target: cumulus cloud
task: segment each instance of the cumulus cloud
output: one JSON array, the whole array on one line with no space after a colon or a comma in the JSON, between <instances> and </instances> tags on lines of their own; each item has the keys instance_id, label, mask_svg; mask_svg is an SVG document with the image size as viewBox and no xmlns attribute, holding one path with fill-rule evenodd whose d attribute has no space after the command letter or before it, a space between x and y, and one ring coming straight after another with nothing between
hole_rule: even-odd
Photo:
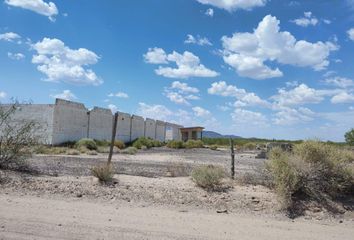
<instances>
[{"instance_id":1,"label":"cumulus cloud","mask_svg":"<svg viewBox=\"0 0 354 240\"><path fill-rule=\"evenodd\" d=\"M125 98L129 98L129 95L127 93L123 92L118 92L116 93L111 93L107 96L112 97Z\"/></svg>"},{"instance_id":2,"label":"cumulus cloud","mask_svg":"<svg viewBox=\"0 0 354 240\"><path fill-rule=\"evenodd\" d=\"M267 0L196 0L202 4L206 4L223 9L224 9L231 12L240 9L246 10L250 10L256 7L260 7L265 5L267 2Z\"/></svg>"},{"instance_id":3,"label":"cumulus cloud","mask_svg":"<svg viewBox=\"0 0 354 240\"><path fill-rule=\"evenodd\" d=\"M212 8L208 8L205 13L205 15L210 16L208 17L213 17L214 15L214 10Z\"/></svg>"},{"instance_id":4,"label":"cumulus cloud","mask_svg":"<svg viewBox=\"0 0 354 240\"><path fill-rule=\"evenodd\" d=\"M191 105L189 104L191 103L187 100L198 100L199 98L200 97L194 94L199 93L199 91L197 88L191 87L188 84L177 81L174 81L169 88L165 88L165 90L164 95L171 101L177 104Z\"/></svg>"},{"instance_id":5,"label":"cumulus cloud","mask_svg":"<svg viewBox=\"0 0 354 240\"><path fill-rule=\"evenodd\" d=\"M232 85L228 85L225 81L221 81L219 82L214 82L208 90L208 93L212 95L217 95L227 97L233 97L237 100L234 104L235 107L256 106L269 107L272 105L270 103L262 99L254 93L252 92L248 92L244 89L237 88L237 87Z\"/></svg>"},{"instance_id":6,"label":"cumulus cloud","mask_svg":"<svg viewBox=\"0 0 354 240\"><path fill-rule=\"evenodd\" d=\"M0 99L3 99L7 97L7 93L3 91L0 91Z\"/></svg>"},{"instance_id":7,"label":"cumulus cloud","mask_svg":"<svg viewBox=\"0 0 354 240\"><path fill-rule=\"evenodd\" d=\"M160 64L175 63L177 66L177 68L159 66L159 68L155 70L155 74L170 78L181 78L183 79L193 77L215 77L220 74L205 67L200 61L199 57L190 52L186 51L182 54L175 51L172 53L167 55L163 49L159 48L149 48L148 52L144 56L146 62L154 64Z\"/></svg>"},{"instance_id":8,"label":"cumulus cloud","mask_svg":"<svg viewBox=\"0 0 354 240\"><path fill-rule=\"evenodd\" d=\"M69 90L64 90L63 92L58 94L50 95L52 98L57 98L61 99L68 100L68 101L77 99L77 97Z\"/></svg>"},{"instance_id":9,"label":"cumulus cloud","mask_svg":"<svg viewBox=\"0 0 354 240\"><path fill-rule=\"evenodd\" d=\"M335 104L344 103L354 103L354 94L349 93L345 91L341 92L331 98L331 102Z\"/></svg>"},{"instance_id":10,"label":"cumulus cloud","mask_svg":"<svg viewBox=\"0 0 354 240\"><path fill-rule=\"evenodd\" d=\"M306 27L310 25L314 26L318 24L319 20L311 14L313 13L311 12L304 12L304 17L299 18L291 21L292 22L299 26ZM328 21L327 19L326 21Z\"/></svg>"},{"instance_id":11,"label":"cumulus cloud","mask_svg":"<svg viewBox=\"0 0 354 240\"><path fill-rule=\"evenodd\" d=\"M14 53L8 52L7 55L10 59L15 60L20 60L25 58L25 55L21 53Z\"/></svg>"},{"instance_id":12,"label":"cumulus cloud","mask_svg":"<svg viewBox=\"0 0 354 240\"><path fill-rule=\"evenodd\" d=\"M166 64L168 63L167 58L166 52L161 48L156 48L157 47L153 48L149 48L147 53L143 55L145 62L153 64Z\"/></svg>"},{"instance_id":13,"label":"cumulus cloud","mask_svg":"<svg viewBox=\"0 0 354 240\"><path fill-rule=\"evenodd\" d=\"M354 28L352 28L348 30L347 33L349 38L354 41Z\"/></svg>"},{"instance_id":14,"label":"cumulus cloud","mask_svg":"<svg viewBox=\"0 0 354 240\"><path fill-rule=\"evenodd\" d=\"M58 10L56 6L53 2L48 2L48 3L42 0L5 0L5 3L9 5L14 7L18 7L36 12L37 13L48 17L51 21L55 21L55 17L58 13Z\"/></svg>"},{"instance_id":15,"label":"cumulus cloud","mask_svg":"<svg viewBox=\"0 0 354 240\"><path fill-rule=\"evenodd\" d=\"M259 112L252 111L238 108L236 108L231 114L232 119L235 126L239 126L238 127L246 125L249 126L249 125L262 126L268 125L266 116Z\"/></svg>"},{"instance_id":16,"label":"cumulus cloud","mask_svg":"<svg viewBox=\"0 0 354 240\"><path fill-rule=\"evenodd\" d=\"M16 33L12 32L8 32L6 33L0 34L0 40L11 42L13 42L13 41L21 39L21 36Z\"/></svg>"},{"instance_id":17,"label":"cumulus cloud","mask_svg":"<svg viewBox=\"0 0 354 240\"><path fill-rule=\"evenodd\" d=\"M265 65L265 61L277 62L281 64L287 64L300 67L311 67L316 70L321 70L326 68L329 64L328 58L331 52L337 50L338 46L331 42L323 42L319 41L315 43L308 42L304 40L296 40L294 36L289 32L281 32L279 26L280 22L277 18L267 14L252 33L247 32L243 33L234 33L232 37L223 36L222 40L224 51L223 55L224 61L235 69L240 76L247 77L260 80L269 78L280 77L284 74L277 68L272 68Z\"/></svg>"},{"instance_id":18,"label":"cumulus cloud","mask_svg":"<svg viewBox=\"0 0 354 240\"><path fill-rule=\"evenodd\" d=\"M151 105L141 102L140 101L139 106L137 112L138 114L143 116L146 117L159 120L166 120L170 119L171 115L173 115L173 112L163 105L158 105L160 104L155 105Z\"/></svg>"},{"instance_id":19,"label":"cumulus cloud","mask_svg":"<svg viewBox=\"0 0 354 240\"><path fill-rule=\"evenodd\" d=\"M187 38L184 42L184 43L189 44L196 44L202 46L209 45L207 46L212 46L212 43L207 39L209 38L204 37L200 37L198 34L195 38L193 35L189 34L188 33Z\"/></svg>"},{"instance_id":20,"label":"cumulus cloud","mask_svg":"<svg viewBox=\"0 0 354 240\"><path fill-rule=\"evenodd\" d=\"M93 70L87 67L89 65L96 64L100 58L93 52L84 48L80 48L76 50L68 48L61 40L57 39L44 38L43 40L32 45L32 48L38 53L32 57L32 63L37 64L37 69L48 77L45 81L57 82L61 81L73 84L88 85L99 85L104 82L97 76Z\"/></svg>"},{"instance_id":21,"label":"cumulus cloud","mask_svg":"<svg viewBox=\"0 0 354 240\"><path fill-rule=\"evenodd\" d=\"M276 113L275 112L275 117L273 120L274 124L279 125L292 125L307 122L314 120L315 113L311 110L307 108L300 107L299 109L289 108L282 108L282 110Z\"/></svg>"},{"instance_id":22,"label":"cumulus cloud","mask_svg":"<svg viewBox=\"0 0 354 240\"><path fill-rule=\"evenodd\" d=\"M332 85L337 87L342 88L354 87L354 80L348 78L340 77L332 77L334 78L329 78L324 80L323 82L329 85Z\"/></svg>"},{"instance_id":23,"label":"cumulus cloud","mask_svg":"<svg viewBox=\"0 0 354 240\"><path fill-rule=\"evenodd\" d=\"M109 104L107 107L113 112L111 113L116 113L118 111L118 107L117 106L113 104Z\"/></svg>"},{"instance_id":24,"label":"cumulus cloud","mask_svg":"<svg viewBox=\"0 0 354 240\"><path fill-rule=\"evenodd\" d=\"M192 109L194 112L195 116L200 117L207 117L211 116L211 115L210 111L198 106L194 107Z\"/></svg>"}]
</instances>

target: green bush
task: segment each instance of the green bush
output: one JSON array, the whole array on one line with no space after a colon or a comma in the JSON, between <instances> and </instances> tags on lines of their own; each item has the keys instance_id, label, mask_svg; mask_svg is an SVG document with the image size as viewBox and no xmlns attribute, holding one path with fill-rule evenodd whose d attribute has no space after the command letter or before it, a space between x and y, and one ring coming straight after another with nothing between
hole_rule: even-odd
<instances>
[{"instance_id":1,"label":"green bush","mask_svg":"<svg viewBox=\"0 0 354 240\"><path fill-rule=\"evenodd\" d=\"M134 139L132 146L138 148L136 149L140 149L145 146L147 148L158 147L162 146L162 143L160 141L154 140L150 138L141 137L135 140Z\"/></svg>"},{"instance_id":2,"label":"green bush","mask_svg":"<svg viewBox=\"0 0 354 240\"><path fill-rule=\"evenodd\" d=\"M279 195L284 201L286 208L292 208L299 200L299 196L306 199L314 200L321 202L327 199L334 199L341 195L352 194L354 187L354 158L353 153L342 149L336 146L316 141L307 141L295 146L292 153L285 152L279 148L275 148L270 152L267 167L272 177L273 183Z\"/></svg>"},{"instance_id":3,"label":"green bush","mask_svg":"<svg viewBox=\"0 0 354 240\"><path fill-rule=\"evenodd\" d=\"M122 154L128 154L133 155L137 153L138 151L139 150L135 147L129 147L121 151Z\"/></svg>"},{"instance_id":4,"label":"green bush","mask_svg":"<svg viewBox=\"0 0 354 240\"><path fill-rule=\"evenodd\" d=\"M243 148L246 150L255 150L257 145L255 144L257 143L249 142L245 144L244 143Z\"/></svg>"},{"instance_id":5,"label":"green bush","mask_svg":"<svg viewBox=\"0 0 354 240\"><path fill-rule=\"evenodd\" d=\"M89 150L97 150L97 146L96 142L92 139L86 138L82 138L84 139L80 139L75 145L76 148L79 149L83 147L87 148Z\"/></svg>"},{"instance_id":6,"label":"green bush","mask_svg":"<svg viewBox=\"0 0 354 240\"><path fill-rule=\"evenodd\" d=\"M104 140L100 140L94 139L95 143L96 143L97 147L106 147L110 146L110 141Z\"/></svg>"},{"instance_id":7,"label":"green bush","mask_svg":"<svg viewBox=\"0 0 354 240\"><path fill-rule=\"evenodd\" d=\"M102 164L97 166L96 166L91 169L93 176L97 177L101 182L106 183L110 182L113 180L114 172L114 167L113 169L112 165Z\"/></svg>"},{"instance_id":8,"label":"green bush","mask_svg":"<svg viewBox=\"0 0 354 240\"><path fill-rule=\"evenodd\" d=\"M224 177L225 176L225 172L223 168L216 166L212 165L208 165L206 166L202 166L197 168L192 171L192 175L191 175L194 182L200 187L212 190L221 185L221 181Z\"/></svg>"},{"instance_id":9,"label":"green bush","mask_svg":"<svg viewBox=\"0 0 354 240\"><path fill-rule=\"evenodd\" d=\"M218 148L218 146L217 145L214 145L210 146L210 149L213 150L217 150Z\"/></svg>"},{"instance_id":10,"label":"green bush","mask_svg":"<svg viewBox=\"0 0 354 240\"><path fill-rule=\"evenodd\" d=\"M114 146L120 149L124 149L125 147L125 143L124 142L120 140L116 140L114 143Z\"/></svg>"},{"instance_id":11,"label":"green bush","mask_svg":"<svg viewBox=\"0 0 354 240\"><path fill-rule=\"evenodd\" d=\"M172 140L167 143L167 147L170 148L178 149L185 148L185 145L183 141L177 140Z\"/></svg>"},{"instance_id":12,"label":"green bush","mask_svg":"<svg viewBox=\"0 0 354 240\"><path fill-rule=\"evenodd\" d=\"M204 146L202 141L200 140L189 140L185 143L185 147L189 149L194 148L203 148Z\"/></svg>"},{"instance_id":13,"label":"green bush","mask_svg":"<svg viewBox=\"0 0 354 240\"><path fill-rule=\"evenodd\" d=\"M352 146L354 146L354 128L349 131L345 133L345 139L346 143Z\"/></svg>"}]
</instances>

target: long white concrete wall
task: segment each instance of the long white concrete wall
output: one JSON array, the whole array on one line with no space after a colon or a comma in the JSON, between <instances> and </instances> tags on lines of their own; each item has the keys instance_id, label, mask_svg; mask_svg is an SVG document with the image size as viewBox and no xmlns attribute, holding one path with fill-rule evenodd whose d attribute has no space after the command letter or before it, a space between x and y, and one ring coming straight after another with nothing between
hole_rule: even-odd
<instances>
[{"instance_id":1,"label":"long white concrete wall","mask_svg":"<svg viewBox=\"0 0 354 240\"><path fill-rule=\"evenodd\" d=\"M145 127L145 125L144 118L140 116L132 115L131 120L131 141L133 141L138 138L140 137L144 137Z\"/></svg>"},{"instance_id":2,"label":"long white concrete wall","mask_svg":"<svg viewBox=\"0 0 354 240\"><path fill-rule=\"evenodd\" d=\"M75 141L79 140L88 136L88 111L83 104L68 101L59 99L57 99L54 110L53 135L52 144L58 144L69 141Z\"/></svg>"},{"instance_id":3,"label":"long white concrete wall","mask_svg":"<svg viewBox=\"0 0 354 240\"><path fill-rule=\"evenodd\" d=\"M36 133L42 143L55 145L69 141L76 141L82 138L89 138L101 140L111 140L113 121L113 115L111 110L97 107L89 111L83 104L59 99L56 99L55 104L26 104L20 105L20 109L13 115L13 123L15 124L25 120L34 120L40 127ZM143 136L161 141L174 140L181 140L179 128L182 127L177 125L147 118L146 120L142 117L125 113L119 112L118 117L116 136L116 140L121 140L125 142L129 142ZM0 105L1 108L9 107L11 105Z\"/></svg>"},{"instance_id":4,"label":"long white concrete wall","mask_svg":"<svg viewBox=\"0 0 354 240\"><path fill-rule=\"evenodd\" d=\"M125 142L130 142L131 140L130 134L131 128L131 115L126 113L119 112L118 114L118 118L116 135L116 139Z\"/></svg>"},{"instance_id":5,"label":"long white concrete wall","mask_svg":"<svg viewBox=\"0 0 354 240\"><path fill-rule=\"evenodd\" d=\"M93 107L95 108L89 112L88 118L88 138L90 138L100 140L107 140L111 138L112 134L112 128L113 118L111 110L97 107Z\"/></svg>"},{"instance_id":6,"label":"long white concrete wall","mask_svg":"<svg viewBox=\"0 0 354 240\"><path fill-rule=\"evenodd\" d=\"M10 123L11 123L13 127L20 126L26 121L32 121L36 123L36 128L33 134L38 138L41 143L46 144L52 144L53 126L53 122L54 106L56 105L50 104L23 104L19 105L17 109L11 117ZM11 105L2 105L0 106L4 111L8 110ZM0 135L2 131L0 128Z\"/></svg>"},{"instance_id":7,"label":"long white concrete wall","mask_svg":"<svg viewBox=\"0 0 354 240\"><path fill-rule=\"evenodd\" d=\"M145 137L153 139L155 139L155 135L156 125L155 120L148 118L145 121Z\"/></svg>"}]
</instances>

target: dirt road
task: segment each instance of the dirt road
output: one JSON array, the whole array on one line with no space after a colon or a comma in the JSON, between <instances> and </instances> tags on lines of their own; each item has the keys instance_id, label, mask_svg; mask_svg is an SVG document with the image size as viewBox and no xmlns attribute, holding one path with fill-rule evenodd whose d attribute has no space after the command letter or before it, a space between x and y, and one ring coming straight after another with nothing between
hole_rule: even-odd
<instances>
[{"instance_id":1,"label":"dirt road","mask_svg":"<svg viewBox=\"0 0 354 240\"><path fill-rule=\"evenodd\" d=\"M0 239L14 239L18 240L25 239L250 239L254 240L259 239L305 239L337 239L346 240L353 239L354 229L352 221L342 223L336 222L331 223L301 220L278 219L260 216L217 213L213 211L201 210L187 210L180 208L169 208L145 206L136 207L128 204L90 201L83 198L74 199L66 198L51 199L43 197L13 195L9 194L0 194Z\"/></svg>"}]
</instances>

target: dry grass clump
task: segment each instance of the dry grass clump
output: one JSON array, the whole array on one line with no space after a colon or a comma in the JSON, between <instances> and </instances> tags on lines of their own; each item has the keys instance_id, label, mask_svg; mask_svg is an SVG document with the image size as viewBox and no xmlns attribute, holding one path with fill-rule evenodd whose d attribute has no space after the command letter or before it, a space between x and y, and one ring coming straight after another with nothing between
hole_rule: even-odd
<instances>
[{"instance_id":1,"label":"dry grass clump","mask_svg":"<svg viewBox=\"0 0 354 240\"><path fill-rule=\"evenodd\" d=\"M209 147L211 150L215 150L214 151L218 149L218 146L216 145L212 145Z\"/></svg>"},{"instance_id":2,"label":"dry grass clump","mask_svg":"<svg viewBox=\"0 0 354 240\"><path fill-rule=\"evenodd\" d=\"M248 150L255 150L257 146L256 143L250 142L247 143L243 145L243 149Z\"/></svg>"},{"instance_id":3,"label":"dry grass clump","mask_svg":"<svg viewBox=\"0 0 354 240\"><path fill-rule=\"evenodd\" d=\"M185 143L185 147L189 149L196 148L203 148L204 146L203 142L200 140L189 140Z\"/></svg>"},{"instance_id":4,"label":"dry grass clump","mask_svg":"<svg viewBox=\"0 0 354 240\"><path fill-rule=\"evenodd\" d=\"M80 155L81 154L79 150L75 149L71 149L67 150L66 154L69 155Z\"/></svg>"},{"instance_id":5,"label":"dry grass clump","mask_svg":"<svg viewBox=\"0 0 354 240\"><path fill-rule=\"evenodd\" d=\"M75 145L76 148L78 149L87 148L89 150L97 150L97 146L96 142L92 139L86 138L82 138L84 139L80 139Z\"/></svg>"},{"instance_id":6,"label":"dry grass clump","mask_svg":"<svg viewBox=\"0 0 354 240\"><path fill-rule=\"evenodd\" d=\"M185 147L184 144L184 142L179 140L172 140L168 142L167 145L168 148L180 149Z\"/></svg>"},{"instance_id":7,"label":"dry grass clump","mask_svg":"<svg viewBox=\"0 0 354 240\"><path fill-rule=\"evenodd\" d=\"M135 155L138 151L139 150L135 147L129 147L125 149L120 152L120 153L124 154Z\"/></svg>"},{"instance_id":8,"label":"dry grass clump","mask_svg":"<svg viewBox=\"0 0 354 240\"><path fill-rule=\"evenodd\" d=\"M313 200L324 205L328 205L328 202L336 199L341 196L353 194L354 186L354 157L353 153L342 149L335 146L316 141L307 141L295 146L292 153L286 152L278 148L274 148L269 155L269 161L266 168L270 171L275 189L283 201L285 207L289 210L293 210L296 204L303 200Z\"/></svg>"},{"instance_id":9,"label":"dry grass clump","mask_svg":"<svg viewBox=\"0 0 354 240\"><path fill-rule=\"evenodd\" d=\"M120 140L116 140L115 142L114 140L114 146L118 148L119 149L124 149L125 147L125 143L124 142Z\"/></svg>"},{"instance_id":10,"label":"dry grass clump","mask_svg":"<svg viewBox=\"0 0 354 240\"><path fill-rule=\"evenodd\" d=\"M134 139L132 146L138 149L143 149L141 148L148 149L154 147L161 147L163 145L160 141L151 139L152 138L141 137L135 140Z\"/></svg>"},{"instance_id":11,"label":"dry grass clump","mask_svg":"<svg viewBox=\"0 0 354 240\"><path fill-rule=\"evenodd\" d=\"M98 178L100 182L105 183L107 183L112 182L114 174L114 169L112 166L112 165L105 164L101 164L92 168L91 171L93 175L94 176Z\"/></svg>"},{"instance_id":12,"label":"dry grass clump","mask_svg":"<svg viewBox=\"0 0 354 240\"><path fill-rule=\"evenodd\" d=\"M186 166L182 163L171 162L167 167L167 175L171 177L178 177L187 176L189 175L188 172L187 166Z\"/></svg>"},{"instance_id":13,"label":"dry grass clump","mask_svg":"<svg viewBox=\"0 0 354 240\"><path fill-rule=\"evenodd\" d=\"M37 154L54 155L66 154L68 148L64 147L52 147L43 145L39 145L34 148L34 153Z\"/></svg>"},{"instance_id":14,"label":"dry grass clump","mask_svg":"<svg viewBox=\"0 0 354 240\"><path fill-rule=\"evenodd\" d=\"M91 151L87 151L86 154L89 155L98 155L98 152L94 150L89 150Z\"/></svg>"},{"instance_id":15,"label":"dry grass clump","mask_svg":"<svg viewBox=\"0 0 354 240\"><path fill-rule=\"evenodd\" d=\"M197 168L193 170L191 175L194 182L200 187L210 190L216 189L221 186L221 182L223 178L224 178L226 174L224 169L220 167L212 165L206 165Z\"/></svg>"}]
</instances>

